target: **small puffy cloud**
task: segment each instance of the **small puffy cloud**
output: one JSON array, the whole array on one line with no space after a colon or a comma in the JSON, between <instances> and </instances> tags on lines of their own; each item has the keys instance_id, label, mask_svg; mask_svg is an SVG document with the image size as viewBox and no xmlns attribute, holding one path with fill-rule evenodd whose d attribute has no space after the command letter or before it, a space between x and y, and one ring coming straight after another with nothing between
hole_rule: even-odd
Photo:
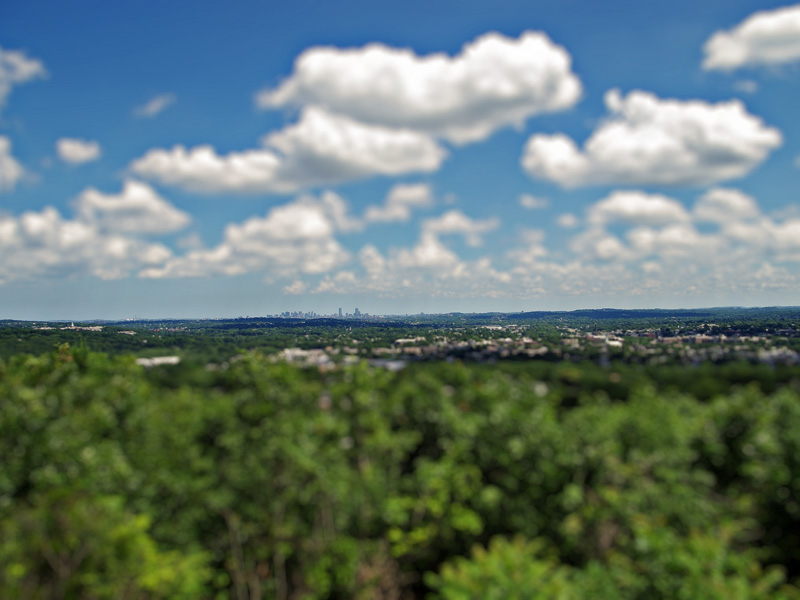
<instances>
[{"instance_id":1,"label":"small puffy cloud","mask_svg":"<svg viewBox=\"0 0 800 600\"><path fill-rule=\"evenodd\" d=\"M97 141L93 141L74 138L60 138L56 143L56 150L60 159L72 165L77 165L97 160L101 157L101 149L100 145Z\"/></svg>"},{"instance_id":2,"label":"small puffy cloud","mask_svg":"<svg viewBox=\"0 0 800 600\"><path fill-rule=\"evenodd\" d=\"M642 227L634 229L628 233L627 237L636 257L657 255L663 259L689 259L694 262L705 262L712 264L718 259L718 251L724 246L724 239L716 235L704 235L699 233L691 223L678 223L668 225L659 229L651 227Z\"/></svg>"},{"instance_id":3,"label":"small puffy cloud","mask_svg":"<svg viewBox=\"0 0 800 600\"><path fill-rule=\"evenodd\" d=\"M527 141L521 161L523 167L532 177L552 180L567 188L595 184L620 184L703 185L744 176L761 163L771 151L782 144L781 132L765 125L761 119L747 112L744 105L738 100L713 104L698 100L685 101L659 98L648 92L634 91L624 97L615 89L606 93L605 102L611 116L599 125L581 149L566 134L534 135Z\"/></svg>"},{"instance_id":4,"label":"small puffy cloud","mask_svg":"<svg viewBox=\"0 0 800 600\"><path fill-rule=\"evenodd\" d=\"M0 264L0 283L16 280L92 275L104 279L115 279L127 276L132 272L145 267L162 263L172 255L169 249L162 245L115 233L101 231L95 224L81 219L64 220L55 208L48 207L38 212L32 211L24 213L18 217L0 217L0 254L4 257Z\"/></svg>"},{"instance_id":5,"label":"small puffy cloud","mask_svg":"<svg viewBox=\"0 0 800 600\"><path fill-rule=\"evenodd\" d=\"M160 234L176 231L185 227L191 220L189 215L173 206L161 197L149 186L143 183L131 180L126 180L120 195L105 194L93 188L87 188L76 200L76 213L84 221L95 224L104 231L126 233Z\"/></svg>"},{"instance_id":6,"label":"small puffy cloud","mask_svg":"<svg viewBox=\"0 0 800 600\"><path fill-rule=\"evenodd\" d=\"M521 194L518 200L519 204L524 208L531 210L545 208L549 206L549 200L545 198L540 197L536 197L532 195L528 194Z\"/></svg>"},{"instance_id":7,"label":"small puffy cloud","mask_svg":"<svg viewBox=\"0 0 800 600\"><path fill-rule=\"evenodd\" d=\"M717 31L704 45L705 57L703 63L703 69L729 71L742 67L751 66L788 64L800 60L800 4L754 13L730 31Z\"/></svg>"},{"instance_id":8,"label":"small puffy cloud","mask_svg":"<svg viewBox=\"0 0 800 600\"><path fill-rule=\"evenodd\" d=\"M521 234L521 238L523 246L512 250L508 252L508 257L515 261L518 265L522 265L530 267L548 255L548 250L544 247L545 236L545 232L538 229L525 229Z\"/></svg>"},{"instance_id":9,"label":"small puffy cloud","mask_svg":"<svg viewBox=\"0 0 800 600\"><path fill-rule=\"evenodd\" d=\"M797 158L796 156L794 163L796 167L800 168L800 156L798 156Z\"/></svg>"},{"instance_id":10,"label":"small puffy cloud","mask_svg":"<svg viewBox=\"0 0 800 600\"><path fill-rule=\"evenodd\" d=\"M391 189L383 205L367 207L363 219L368 222L389 222L408 221L411 216L412 210L416 208L426 208L432 206L433 198L430 186L426 184L398 184Z\"/></svg>"},{"instance_id":11,"label":"small puffy cloud","mask_svg":"<svg viewBox=\"0 0 800 600\"><path fill-rule=\"evenodd\" d=\"M211 146L200 146L189 150L179 145L170 150L154 149L132 163L130 169L139 176L197 192L214 193L285 193L311 186L328 184L375 175L398 175L410 172L427 172L437 170L447 153L428 136L411 131L364 125L348 118L330 114L314 107L304 110L298 123L264 137L262 148L220 156Z\"/></svg>"},{"instance_id":12,"label":"small puffy cloud","mask_svg":"<svg viewBox=\"0 0 800 600\"><path fill-rule=\"evenodd\" d=\"M579 223L579 219L573 214L569 213L565 213L558 216L556 222L558 226L567 229L575 228Z\"/></svg>"},{"instance_id":13,"label":"small puffy cloud","mask_svg":"<svg viewBox=\"0 0 800 600\"><path fill-rule=\"evenodd\" d=\"M436 236L444 234L458 234L463 235L468 245L473 246L480 246L482 242L482 235L497 228L501 222L496 217L484 220L474 220L458 210L450 210L439 217L427 219L422 223L422 234L432 234Z\"/></svg>"},{"instance_id":14,"label":"small puffy cloud","mask_svg":"<svg viewBox=\"0 0 800 600\"><path fill-rule=\"evenodd\" d=\"M386 256L372 245L364 246L357 256L365 274L362 278L349 271L326 277L313 292L336 292L341 293L366 292L395 297L417 297L421 295L457 297L493 297L501 294L497 284L508 285L510 278L508 274L496 270L488 257L469 262L462 260L432 233L422 232L416 244L409 248L392 249Z\"/></svg>"},{"instance_id":15,"label":"small puffy cloud","mask_svg":"<svg viewBox=\"0 0 800 600\"><path fill-rule=\"evenodd\" d=\"M411 248L398 251L394 259L397 266L403 269L451 267L459 262L458 256L444 245L437 236L430 233L423 232L417 244Z\"/></svg>"},{"instance_id":16,"label":"small puffy cloud","mask_svg":"<svg viewBox=\"0 0 800 600\"><path fill-rule=\"evenodd\" d=\"M608 232L604 228L595 226L580 232L569 241L569 247L571 251L585 261L617 261L621 262L629 260L632 256L631 252L618 237Z\"/></svg>"},{"instance_id":17,"label":"small puffy cloud","mask_svg":"<svg viewBox=\"0 0 800 600\"><path fill-rule=\"evenodd\" d=\"M296 280L283 288L283 293L289 295L298 295L302 294L307 291L308 287L307 284L300 280Z\"/></svg>"},{"instance_id":18,"label":"small puffy cloud","mask_svg":"<svg viewBox=\"0 0 800 600\"><path fill-rule=\"evenodd\" d=\"M588 211L588 222L593 225L603 225L615 222L621 222L633 225L644 225L657 226L690 221L690 216L682 204L671 198L662 195L650 194L639 191L615 191L607 197L596 203Z\"/></svg>"},{"instance_id":19,"label":"small puffy cloud","mask_svg":"<svg viewBox=\"0 0 800 600\"><path fill-rule=\"evenodd\" d=\"M12 156L11 151L12 146L9 138L5 136L0 135L0 192L13 189L18 181L25 175L25 171L18 161Z\"/></svg>"},{"instance_id":20,"label":"small puffy cloud","mask_svg":"<svg viewBox=\"0 0 800 600\"><path fill-rule=\"evenodd\" d=\"M349 270L326 276L312 292L325 292L344 293L367 292L396 297L415 296L423 295L459 297L496 296L499 292L495 284L506 285L510 282L510 275L495 269L487 256L473 261L464 261L439 238L443 234L462 234L475 244L480 243L480 236L498 225L497 219L473 220L459 211L450 211L440 217L423 221L418 241L412 247L392 248L385 254L369 243L358 254L358 261L363 271L363 276Z\"/></svg>"},{"instance_id":21,"label":"small puffy cloud","mask_svg":"<svg viewBox=\"0 0 800 600\"><path fill-rule=\"evenodd\" d=\"M392 128L409 129L444 138L458 144L482 140L501 127L523 124L528 117L541 113L563 110L572 107L581 97L581 83L571 70L571 57L565 49L555 44L543 33L528 31L515 40L496 33L488 33L465 45L460 54L453 57L440 53L420 57L409 49L398 49L376 43L360 48L317 47L306 50L295 60L294 71L277 89L264 89L255 96L260 108L275 108L289 106L318 106L365 123Z\"/></svg>"},{"instance_id":22,"label":"small puffy cloud","mask_svg":"<svg viewBox=\"0 0 800 600\"><path fill-rule=\"evenodd\" d=\"M751 197L736 189L722 188L713 188L699 198L694 207L694 216L699 221L723 223L745 219L751 219L759 217L761 213L755 200Z\"/></svg>"},{"instance_id":23,"label":"small puffy cloud","mask_svg":"<svg viewBox=\"0 0 800 600\"><path fill-rule=\"evenodd\" d=\"M318 274L328 272L349 260L350 256L333 237L336 227L323 206L303 198L291 203L274 208L264 217L253 217L240 224L229 224L226 228L222 242L214 248L194 250L168 261L164 266L144 270L140 275L147 278L186 277L197 277L221 275L236 275L259 271L288 278L302 274Z\"/></svg>"},{"instance_id":24,"label":"small puffy cloud","mask_svg":"<svg viewBox=\"0 0 800 600\"><path fill-rule=\"evenodd\" d=\"M46 77L47 73L42 62L36 59L32 59L26 56L25 52L10 50L6 50L0 47L0 111L4 107L7 99L13 87L36 79Z\"/></svg>"},{"instance_id":25,"label":"small puffy cloud","mask_svg":"<svg viewBox=\"0 0 800 600\"><path fill-rule=\"evenodd\" d=\"M133 114L138 117L151 118L155 117L176 101L177 98L175 94L171 93L165 93L154 97L144 104L139 106L134 109Z\"/></svg>"}]
</instances>

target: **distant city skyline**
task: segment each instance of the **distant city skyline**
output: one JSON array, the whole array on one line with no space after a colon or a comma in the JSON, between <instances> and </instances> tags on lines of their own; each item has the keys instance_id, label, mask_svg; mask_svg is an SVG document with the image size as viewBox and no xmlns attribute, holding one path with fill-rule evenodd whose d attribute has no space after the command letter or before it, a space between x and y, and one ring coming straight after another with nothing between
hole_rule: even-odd
<instances>
[{"instance_id":1,"label":"distant city skyline","mask_svg":"<svg viewBox=\"0 0 800 600\"><path fill-rule=\"evenodd\" d=\"M6 0L0 12L0 319L190 318L277 314L289 307L302 312L396 314L622 308L792 305L800 288L800 115L797 104L800 70L800 4L763 0L679 0L666 4L618 0L463 2L261 2L245 0L230 8L204 0L151 4L25 0Z\"/></svg>"}]
</instances>

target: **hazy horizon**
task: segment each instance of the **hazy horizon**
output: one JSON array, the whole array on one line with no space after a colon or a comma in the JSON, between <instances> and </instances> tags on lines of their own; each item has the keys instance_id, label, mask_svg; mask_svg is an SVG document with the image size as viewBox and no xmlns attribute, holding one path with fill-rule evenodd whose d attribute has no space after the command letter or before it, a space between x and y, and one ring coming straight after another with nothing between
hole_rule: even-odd
<instances>
[{"instance_id":1,"label":"hazy horizon","mask_svg":"<svg viewBox=\"0 0 800 600\"><path fill-rule=\"evenodd\" d=\"M354 308L359 308L362 316L373 317L404 317L427 316L432 317L456 314L472 315L489 314L510 315L533 312L558 313L570 313L582 311L663 311L667 312L717 310L751 310L788 309L800 308L798 304L787 304L785 305L719 305L663 307L659 306L628 308L605 306L553 309L534 309L510 311L482 311L460 310L427 312L423 310L415 312L373 312L356 307L342 307L343 320L352 318ZM24 318L13 316L1 316L0 321L43 322L85 322L96 321L100 322L178 320L227 320L243 318L251 319L266 318L282 318L282 312L301 312L307 314L315 313L312 318L338 318L338 307L330 311L309 309L301 311L290 306L282 310L270 313L226 314L164 314L84 317L66 316L47 318ZM291 316L285 318L307 318L304 316Z\"/></svg>"}]
</instances>

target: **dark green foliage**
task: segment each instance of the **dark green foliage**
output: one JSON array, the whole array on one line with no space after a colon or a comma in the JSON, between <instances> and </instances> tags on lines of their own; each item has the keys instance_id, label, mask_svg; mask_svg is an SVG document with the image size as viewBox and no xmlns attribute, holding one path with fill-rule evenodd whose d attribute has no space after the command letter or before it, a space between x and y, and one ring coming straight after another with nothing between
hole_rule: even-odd
<instances>
[{"instance_id":1,"label":"dark green foliage","mask_svg":"<svg viewBox=\"0 0 800 600\"><path fill-rule=\"evenodd\" d=\"M418 362L396 373L362 363L321 370L276 363L262 353L248 352L211 371L191 363L144 370L128 355L115 356L65 346L40 356L15 356L0 363L0 596L12 598L360 598L584 598L659 599L798 598L800 509L800 413L796 366L772 369L748 364L686 369L537 361L478 364Z\"/></svg>"}]
</instances>

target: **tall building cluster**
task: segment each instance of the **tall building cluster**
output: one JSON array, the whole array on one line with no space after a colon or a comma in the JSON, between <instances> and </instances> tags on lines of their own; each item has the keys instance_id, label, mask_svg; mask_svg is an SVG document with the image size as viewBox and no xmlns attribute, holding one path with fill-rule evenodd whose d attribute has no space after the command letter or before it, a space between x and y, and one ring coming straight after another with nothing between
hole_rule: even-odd
<instances>
[{"instance_id":1,"label":"tall building cluster","mask_svg":"<svg viewBox=\"0 0 800 600\"><path fill-rule=\"evenodd\" d=\"M370 317L369 313L362 313L358 307L356 307L353 313L344 313L342 308L338 308L338 313L328 314L319 314L313 311L303 312L305 311L285 311L275 315L268 315L273 317L288 318L315 319L316 318L337 318L342 319L365 318Z\"/></svg>"}]
</instances>

